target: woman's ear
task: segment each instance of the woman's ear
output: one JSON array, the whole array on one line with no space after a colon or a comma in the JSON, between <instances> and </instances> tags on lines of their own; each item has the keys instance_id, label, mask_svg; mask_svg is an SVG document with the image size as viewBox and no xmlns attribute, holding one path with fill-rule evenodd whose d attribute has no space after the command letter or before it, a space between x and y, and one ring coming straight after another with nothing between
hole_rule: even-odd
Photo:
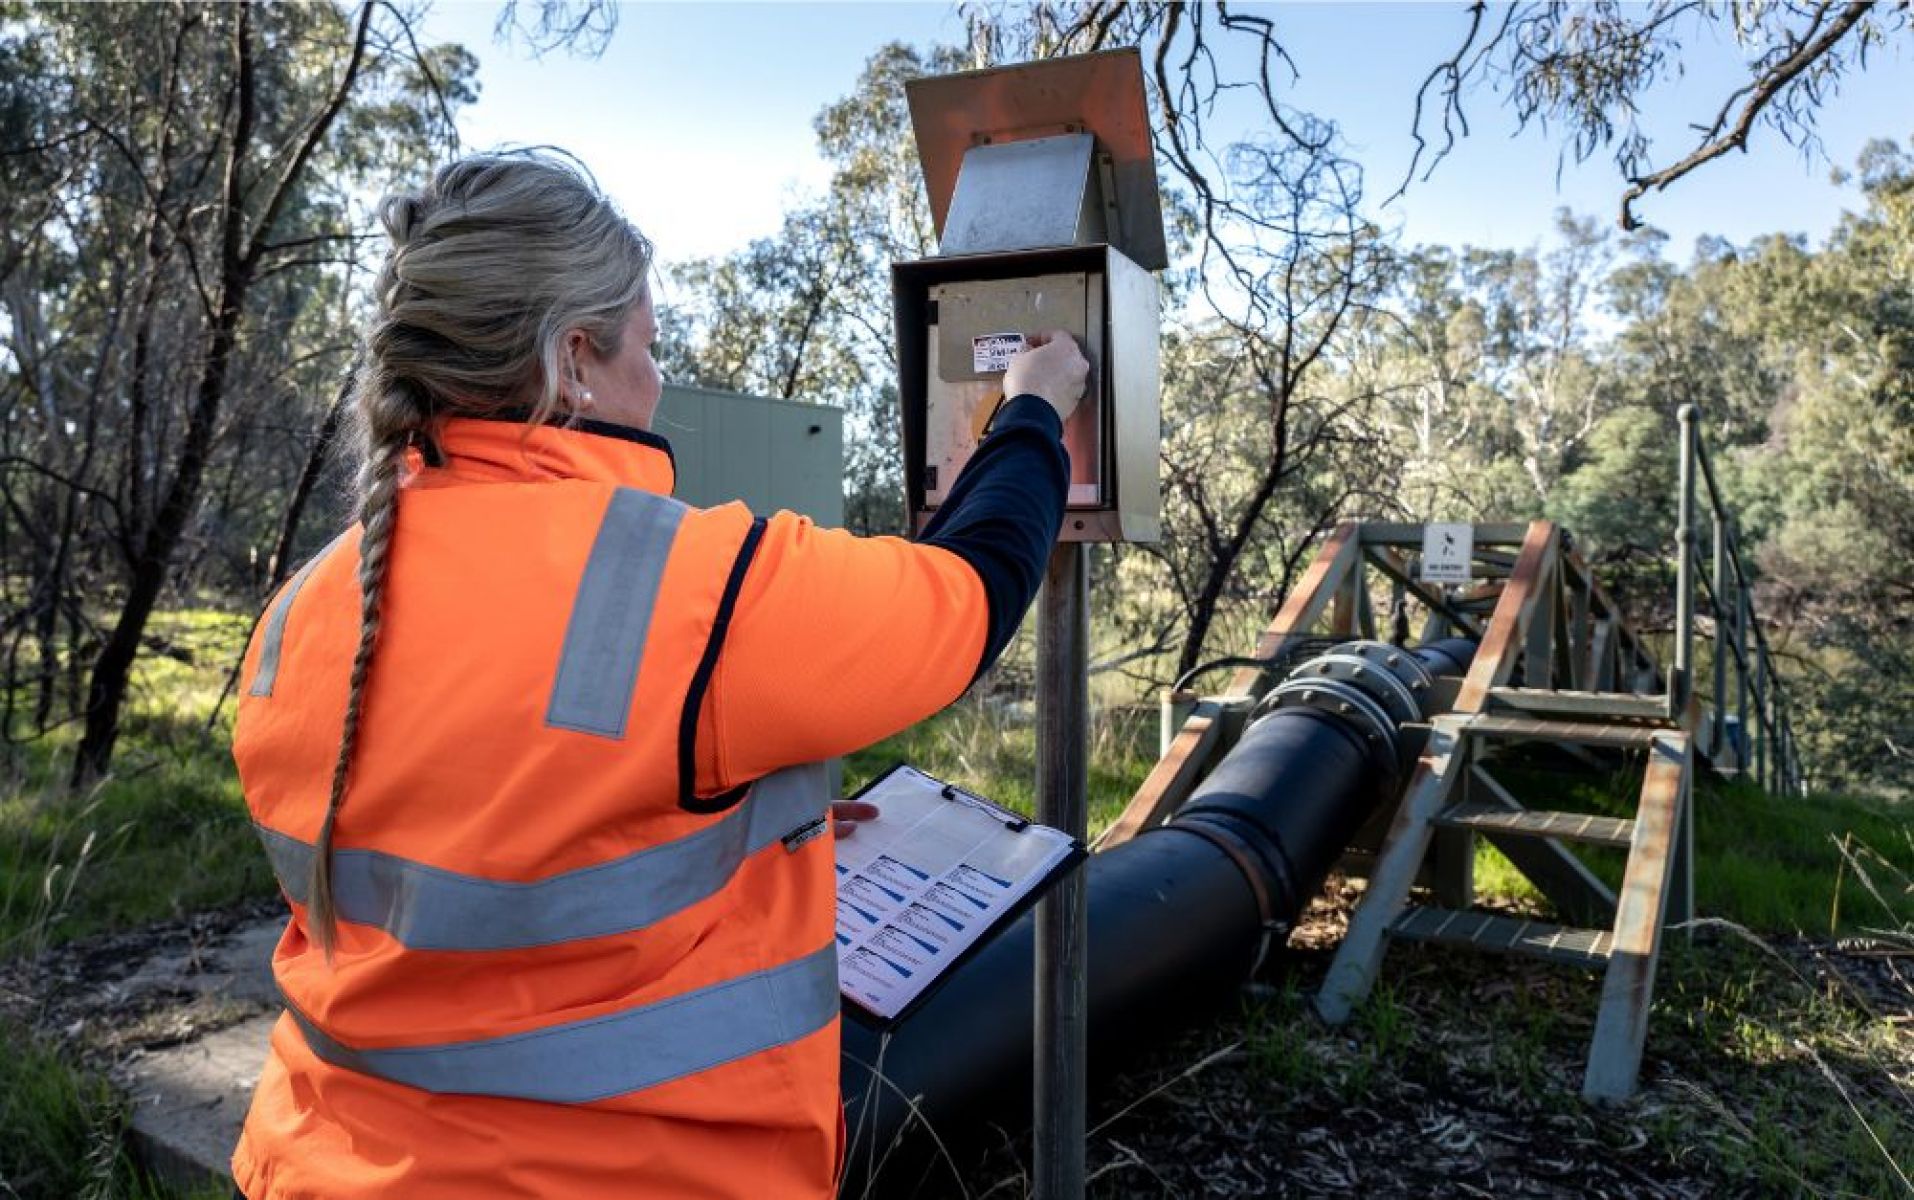
<instances>
[{"instance_id":1,"label":"woman's ear","mask_svg":"<svg viewBox=\"0 0 1914 1200\"><path fill-rule=\"evenodd\" d=\"M559 368L560 374L560 391L570 404L577 406L580 397L589 395L584 368L586 357L585 352L590 346L590 340L583 330L574 329L567 332L562 339Z\"/></svg>"}]
</instances>

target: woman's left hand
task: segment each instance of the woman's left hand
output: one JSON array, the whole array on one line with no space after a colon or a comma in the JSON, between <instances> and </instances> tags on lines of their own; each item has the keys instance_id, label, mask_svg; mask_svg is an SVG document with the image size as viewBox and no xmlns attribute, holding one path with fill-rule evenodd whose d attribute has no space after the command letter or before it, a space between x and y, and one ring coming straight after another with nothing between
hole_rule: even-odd
<instances>
[{"instance_id":1,"label":"woman's left hand","mask_svg":"<svg viewBox=\"0 0 1914 1200\"><path fill-rule=\"evenodd\" d=\"M836 801L831 804L831 814L834 836L839 839L851 836L859 822L878 819L879 815L878 807L867 802L855 801Z\"/></svg>"}]
</instances>

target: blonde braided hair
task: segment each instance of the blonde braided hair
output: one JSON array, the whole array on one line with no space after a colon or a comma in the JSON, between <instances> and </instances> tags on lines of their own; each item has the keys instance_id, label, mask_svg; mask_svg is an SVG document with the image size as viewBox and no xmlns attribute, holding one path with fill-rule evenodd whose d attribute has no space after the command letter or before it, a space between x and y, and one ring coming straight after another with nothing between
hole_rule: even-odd
<instances>
[{"instance_id":1,"label":"blonde braided hair","mask_svg":"<svg viewBox=\"0 0 1914 1200\"><path fill-rule=\"evenodd\" d=\"M408 448L434 446L437 421L454 416L496 417L523 408L531 425L548 421L561 411L562 344L568 331L581 330L599 355L616 355L628 314L642 297L651 264L651 246L579 169L541 153L473 155L442 167L423 193L388 196L378 209L393 246L374 283L377 311L357 370L354 411L363 456L357 479L360 525L360 635L350 670L348 700L330 790L307 891L307 931L330 960L337 937L331 863L337 819L346 797L365 707L366 686L377 642Z\"/></svg>"}]
</instances>

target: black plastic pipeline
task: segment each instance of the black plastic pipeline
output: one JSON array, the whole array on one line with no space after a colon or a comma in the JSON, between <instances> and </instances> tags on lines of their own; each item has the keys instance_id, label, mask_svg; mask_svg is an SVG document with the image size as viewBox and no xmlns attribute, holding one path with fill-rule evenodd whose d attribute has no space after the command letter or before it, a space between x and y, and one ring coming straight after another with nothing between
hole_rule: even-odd
<instances>
[{"instance_id":1,"label":"black plastic pipeline","mask_svg":"<svg viewBox=\"0 0 1914 1200\"><path fill-rule=\"evenodd\" d=\"M1302 665L1267 695L1241 738L1171 820L1085 863L1089 937L1088 1032L1091 1070L1106 1071L1128 1052L1180 1029L1229 1002L1321 885L1348 842L1377 804L1398 791L1407 763L1396 732L1403 722L1425 718L1434 675L1460 674L1474 653L1473 643L1457 638L1406 651L1378 643L1346 643ZM842 1085L851 1144L844 1195L908 1195L926 1176L935 1139L967 1143L992 1126L1015 1130L1028 1125L1031 1099L1033 919L1027 914L954 973L921 1009L887 1038L847 1017L843 1024Z\"/></svg>"}]
</instances>

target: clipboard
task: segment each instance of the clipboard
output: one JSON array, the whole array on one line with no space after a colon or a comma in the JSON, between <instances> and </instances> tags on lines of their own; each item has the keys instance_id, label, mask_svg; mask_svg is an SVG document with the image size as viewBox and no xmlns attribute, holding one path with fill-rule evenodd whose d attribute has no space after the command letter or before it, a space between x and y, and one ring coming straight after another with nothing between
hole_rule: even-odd
<instances>
[{"instance_id":1,"label":"clipboard","mask_svg":"<svg viewBox=\"0 0 1914 1200\"><path fill-rule=\"evenodd\" d=\"M838 843L840 996L843 1015L881 1033L895 1028L918 1010L985 945L1022 916L1044 894L1088 857L1083 842L1037 823L978 794L899 762L858 790L851 800L906 796L912 817L910 826L888 830L883 845L851 846L883 820L860 826L859 833ZM1018 875L971 927L936 949L920 910L930 911L949 924L965 902L974 903L989 884L1006 882L989 874L974 888L964 871L974 858L996 862L1028 858L1035 868ZM954 866L941 870L960 838L946 844L940 840L949 825L978 835L978 844ZM982 814L996 827L993 831L972 817L941 817L930 808L932 796L937 802L961 806L964 814ZM899 947L918 957L914 962L891 952ZM893 980L892 972L912 971L909 981ZM863 903L866 896L892 907L885 909ZM882 883L881 895L865 885ZM847 872L846 861L864 864Z\"/></svg>"}]
</instances>

